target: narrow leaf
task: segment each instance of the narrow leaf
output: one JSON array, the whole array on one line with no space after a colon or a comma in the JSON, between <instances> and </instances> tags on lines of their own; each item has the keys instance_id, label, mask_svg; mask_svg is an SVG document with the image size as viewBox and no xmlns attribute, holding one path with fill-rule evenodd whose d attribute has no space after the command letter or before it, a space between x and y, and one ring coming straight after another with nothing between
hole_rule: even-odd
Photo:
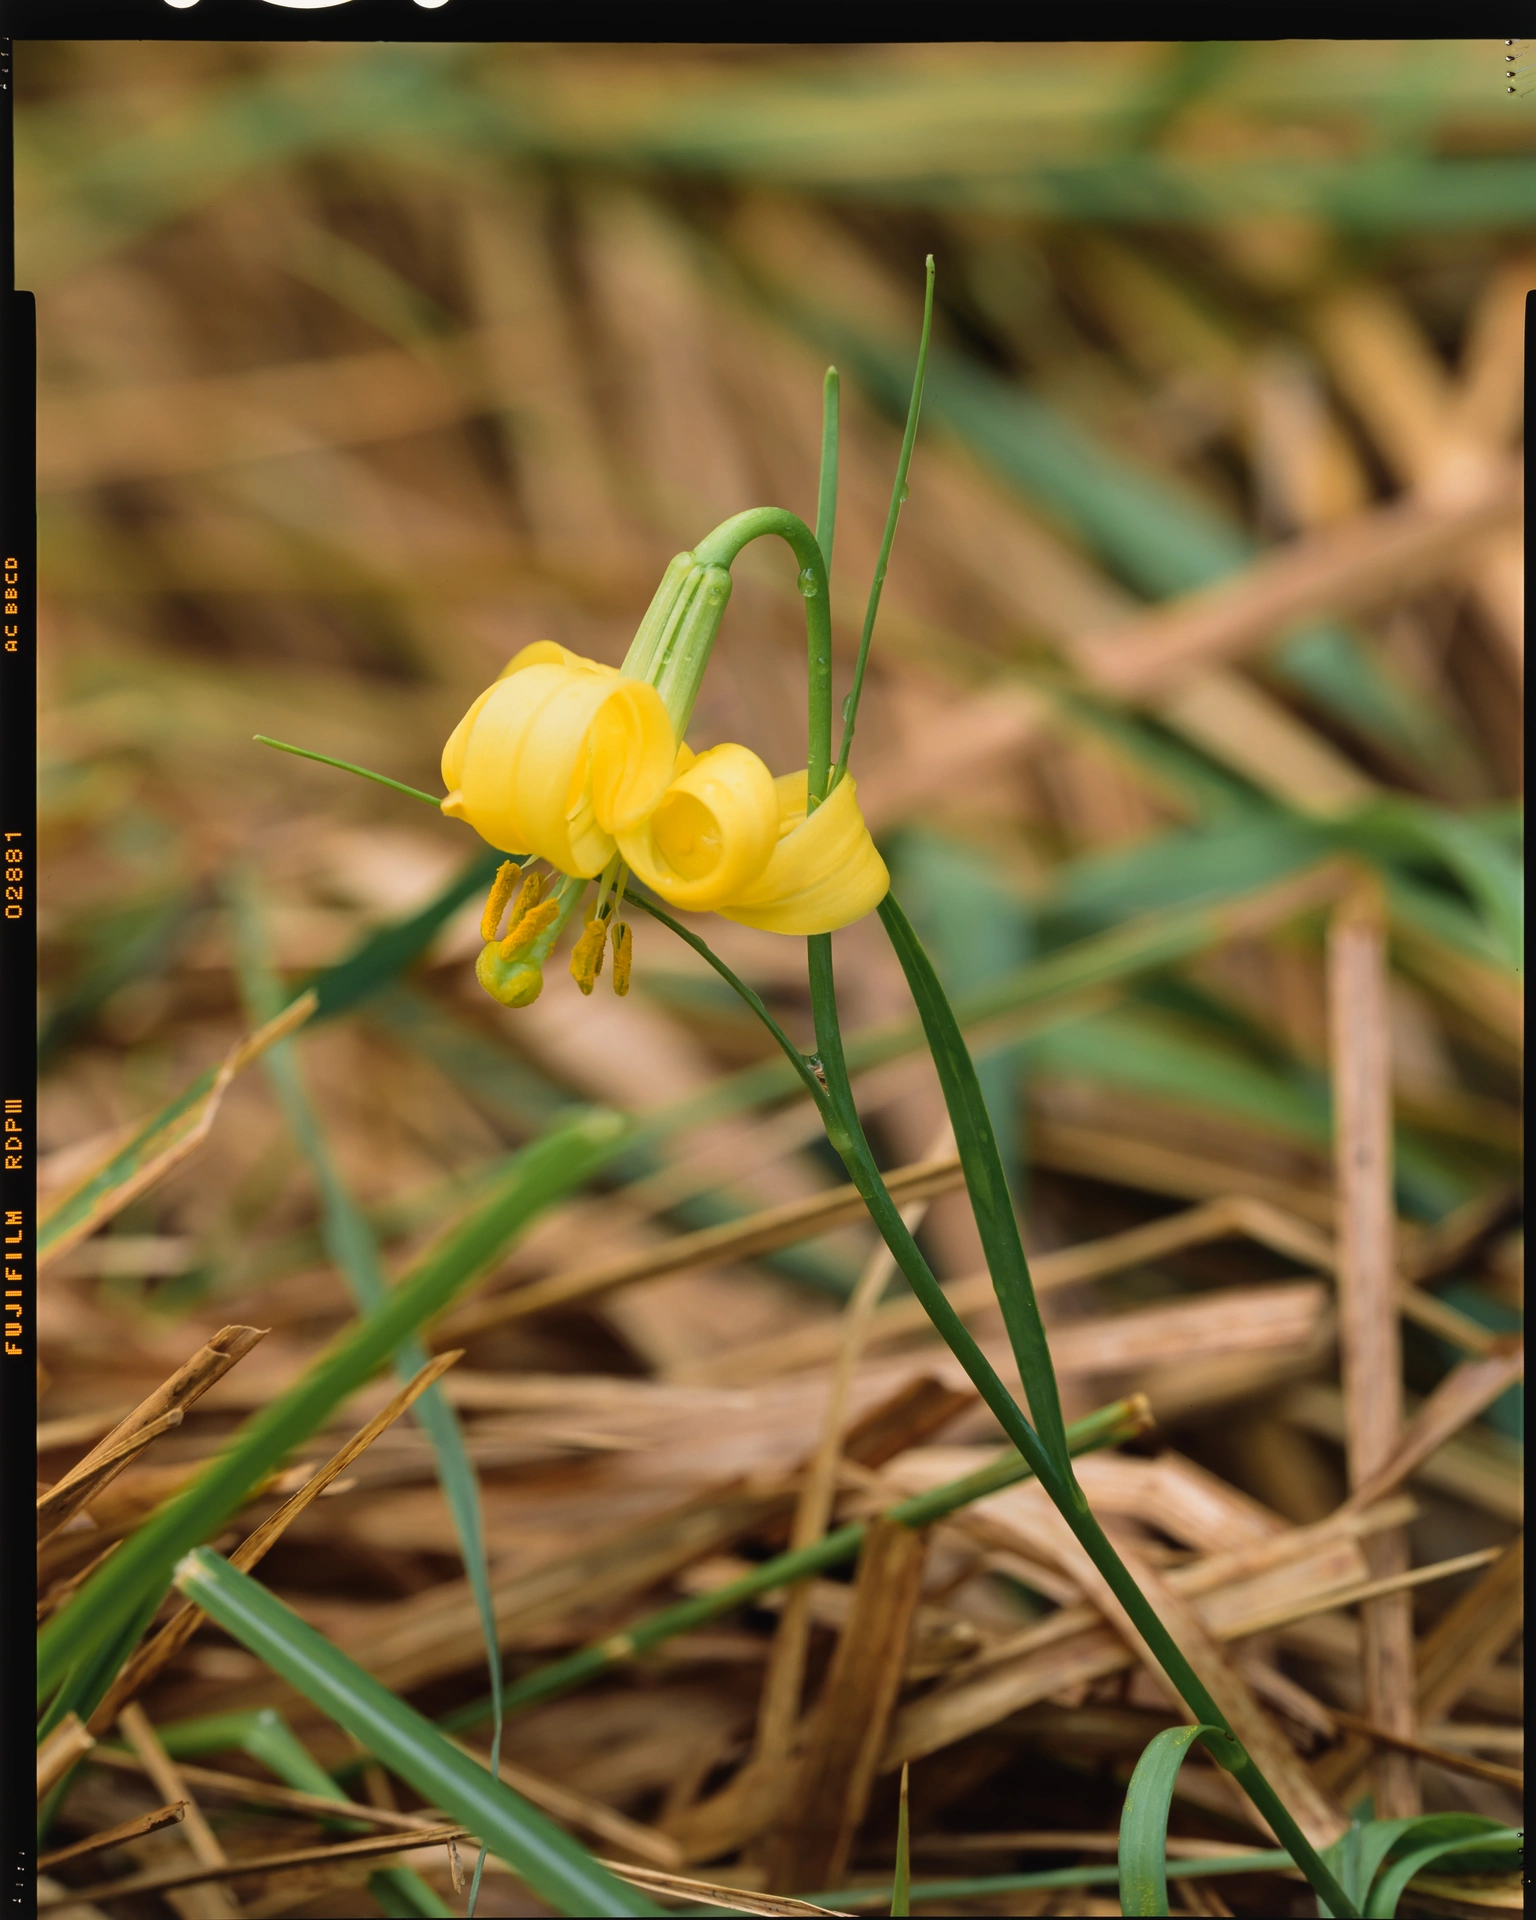
<instances>
[{"instance_id":1,"label":"narrow leaf","mask_svg":"<svg viewBox=\"0 0 1536 1920\"><path fill-rule=\"evenodd\" d=\"M1433 1815L1412 1823L1416 1835L1406 1849L1398 1850L1369 1893L1363 1911L1369 1920L1394 1920L1401 1897L1416 1875L1435 1862L1460 1852L1508 1852L1511 1866L1517 1863L1522 1853L1522 1835L1494 1820L1474 1815Z\"/></svg>"},{"instance_id":2,"label":"narrow leaf","mask_svg":"<svg viewBox=\"0 0 1536 1920\"><path fill-rule=\"evenodd\" d=\"M164 1595L174 1564L188 1549L209 1537L245 1499L254 1485L321 1426L333 1409L367 1381L401 1344L444 1308L459 1290L486 1267L535 1214L579 1185L617 1150L627 1130L620 1116L600 1110L580 1111L521 1152L494 1193L392 1290L380 1310L340 1334L296 1383L246 1425L224 1453L178 1497L157 1511L45 1626L38 1640L39 1700L51 1697L73 1670ZM101 1692L87 1699L72 1681L63 1704L88 1716ZM112 1676L90 1668L103 1689Z\"/></svg>"},{"instance_id":3,"label":"narrow leaf","mask_svg":"<svg viewBox=\"0 0 1536 1920\"><path fill-rule=\"evenodd\" d=\"M888 894L878 909L916 1003L954 1129L972 1210L1036 1428L1059 1464L1065 1469L1068 1453L1058 1388L1008 1185L976 1071L953 1012L927 956L895 898Z\"/></svg>"},{"instance_id":4,"label":"narrow leaf","mask_svg":"<svg viewBox=\"0 0 1536 1920\"><path fill-rule=\"evenodd\" d=\"M1122 1911L1127 1915L1167 1915L1169 1911L1166 1876L1167 1826L1176 1776L1191 1746L1202 1734L1219 1732L1217 1728L1203 1724L1165 1729L1148 1744L1134 1770L1122 1809L1118 1863Z\"/></svg>"},{"instance_id":5,"label":"narrow leaf","mask_svg":"<svg viewBox=\"0 0 1536 1920\"><path fill-rule=\"evenodd\" d=\"M173 1759L187 1759L231 1749L239 1750L266 1767L287 1786L346 1805L346 1795L297 1738L281 1714L271 1707L195 1719L157 1727L158 1736ZM368 1890L387 1914L443 1920L453 1912L415 1871L406 1867L379 1868L368 1876ZM375 1831L366 1824L341 1818L325 1824L347 1833Z\"/></svg>"},{"instance_id":6,"label":"narrow leaf","mask_svg":"<svg viewBox=\"0 0 1536 1920\"><path fill-rule=\"evenodd\" d=\"M440 799L413 787L371 770L316 751L258 734L252 737L257 743L294 756L308 759L368 780L424 802L435 810L440 810Z\"/></svg>"},{"instance_id":7,"label":"narrow leaf","mask_svg":"<svg viewBox=\"0 0 1536 1920\"><path fill-rule=\"evenodd\" d=\"M660 1910L621 1883L581 1847L263 1588L207 1548L199 1548L182 1559L176 1574L177 1587L234 1637L356 1738L379 1762L474 1833L538 1895L564 1913L579 1915L655 1914Z\"/></svg>"},{"instance_id":8,"label":"narrow leaf","mask_svg":"<svg viewBox=\"0 0 1536 1920\"><path fill-rule=\"evenodd\" d=\"M907 499L909 473L924 392L932 330L936 263L931 255L926 259L924 309L918 353L909 399L905 427L885 528L869 593L851 690L844 707L844 728L837 761L828 788L842 778L847 769L870 648L901 508Z\"/></svg>"},{"instance_id":9,"label":"narrow leaf","mask_svg":"<svg viewBox=\"0 0 1536 1920\"><path fill-rule=\"evenodd\" d=\"M364 1214L340 1174L305 1086L293 1048L285 1045L273 1049L266 1062L266 1071L290 1127L312 1169L322 1202L322 1235L328 1252L343 1274L361 1315L378 1311L389 1292L378 1247ZM439 1385L433 1385L417 1400L412 1415L431 1441L438 1480L453 1522L462 1562L480 1617L493 1705L492 1769L499 1767L502 1731L502 1672L484 1533L479 1483L457 1418ZM272 968L255 876L248 871L237 878L229 893L238 931L235 944L243 992L251 1009L265 1014L281 1003L281 992ZM430 1362L421 1340L411 1337L395 1353L396 1371L408 1383ZM483 1861L481 1856L469 1905L473 1913Z\"/></svg>"}]
</instances>

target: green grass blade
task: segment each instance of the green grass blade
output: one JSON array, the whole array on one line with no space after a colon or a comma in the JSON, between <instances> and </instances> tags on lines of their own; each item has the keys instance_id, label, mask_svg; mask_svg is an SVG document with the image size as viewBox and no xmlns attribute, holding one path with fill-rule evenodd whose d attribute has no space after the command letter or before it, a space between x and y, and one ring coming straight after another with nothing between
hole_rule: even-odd
<instances>
[{"instance_id":1,"label":"green grass blade","mask_svg":"<svg viewBox=\"0 0 1536 1920\"><path fill-rule=\"evenodd\" d=\"M868 597L851 690L844 703L842 740L829 788L842 778L847 769L872 639L900 513L908 494L908 477L921 410L932 332L936 265L931 254L925 261L925 287L923 317L916 365L912 381L903 437L886 522Z\"/></svg>"},{"instance_id":2,"label":"green grass blade","mask_svg":"<svg viewBox=\"0 0 1536 1920\"><path fill-rule=\"evenodd\" d=\"M346 1730L383 1765L469 1829L539 1895L563 1913L579 1915L655 1914L659 1910L621 1883L566 1834L528 1804L261 1586L205 1547L180 1560L175 1581L182 1593Z\"/></svg>"},{"instance_id":3,"label":"green grass blade","mask_svg":"<svg viewBox=\"0 0 1536 1920\"><path fill-rule=\"evenodd\" d=\"M737 1609L761 1595L854 1559L868 1530L864 1520L835 1529L804 1548L787 1550L761 1563L736 1580L642 1618L626 1628L520 1677L506 1692L507 1710L520 1710L569 1691L617 1665ZM926 1527L967 1505L1032 1476L1033 1468L1016 1452L1010 1452L965 1476L888 1507L884 1517L915 1528ZM1146 1431L1145 1402L1118 1401L1073 1424L1066 1432L1074 1455L1116 1445ZM438 1723L451 1731L474 1725L487 1718L490 1703L485 1699L453 1710Z\"/></svg>"},{"instance_id":4,"label":"green grass blade","mask_svg":"<svg viewBox=\"0 0 1536 1920\"><path fill-rule=\"evenodd\" d=\"M1449 871L1476 903L1491 934L1499 944L1504 965L1517 971L1523 967L1524 869L1518 853L1501 842L1497 835L1470 818L1405 796L1392 796L1364 809L1343 828L1344 836L1378 858L1426 856Z\"/></svg>"},{"instance_id":5,"label":"green grass blade","mask_svg":"<svg viewBox=\"0 0 1536 1920\"><path fill-rule=\"evenodd\" d=\"M974 1217L1036 1428L1064 1471L1068 1455L1058 1387L1008 1185L977 1074L956 1019L929 960L893 894L886 895L878 910L916 1003L952 1123Z\"/></svg>"},{"instance_id":6,"label":"green grass blade","mask_svg":"<svg viewBox=\"0 0 1536 1920\"><path fill-rule=\"evenodd\" d=\"M224 1751L240 1751L257 1760L290 1787L345 1804L345 1798L332 1777L300 1742L281 1713L271 1707L203 1716L157 1726L157 1736L173 1759L194 1759ZM345 1822L350 1831L360 1823Z\"/></svg>"},{"instance_id":7,"label":"green grass blade","mask_svg":"<svg viewBox=\"0 0 1536 1920\"><path fill-rule=\"evenodd\" d=\"M600 1110L575 1110L572 1117L521 1152L496 1190L392 1289L383 1308L340 1334L298 1382L246 1425L220 1457L179 1496L151 1516L45 1626L38 1642L39 1700L51 1698L78 1663L166 1590L174 1564L187 1550L205 1540L236 1510L261 1478L301 1444L409 1338L445 1307L468 1282L487 1267L535 1214L583 1183L619 1148L627 1129L620 1116ZM69 1703L86 1716L96 1703L71 1696Z\"/></svg>"},{"instance_id":8,"label":"green grass blade","mask_svg":"<svg viewBox=\"0 0 1536 1920\"><path fill-rule=\"evenodd\" d=\"M1336 1915L1352 1920L1357 1911L1254 1761L1224 1722L1221 1712L1098 1525L1073 1475L1064 1443L1059 1452L1043 1443L954 1310L916 1244L875 1165L852 1094L838 1016L830 936L818 935L807 939L811 999L826 1098L819 1104L829 1141L845 1165L889 1250L936 1328L1007 1435L1045 1486L1048 1494L1153 1649L1160 1664L1188 1704L1223 1735L1222 1761L1289 1849L1315 1889ZM932 995L943 998L935 980ZM721 965L722 977L735 978Z\"/></svg>"},{"instance_id":9,"label":"green grass blade","mask_svg":"<svg viewBox=\"0 0 1536 1920\"><path fill-rule=\"evenodd\" d=\"M1083 856L1057 867L1037 908L1041 937L1052 946L1107 930L1133 917L1215 903L1296 874L1328 854L1331 842L1317 823L1265 807L1193 829L1178 829L1125 848Z\"/></svg>"},{"instance_id":10,"label":"green grass blade","mask_svg":"<svg viewBox=\"0 0 1536 1920\"><path fill-rule=\"evenodd\" d=\"M451 1920L456 1911L440 1899L425 1881L409 1869L383 1869L370 1874L366 1883L369 1892L389 1920L442 1920L445 1915Z\"/></svg>"},{"instance_id":11,"label":"green grass blade","mask_svg":"<svg viewBox=\"0 0 1536 1920\"><path fill-rule=\"evenodd\" d=\"M293 1733L281 1714L272 1707L205 1717L157 1727L158 1736L172 1759L189 1759L230 1749L241 1751L268 1768L284 1785L347 1805L345 1794ZM408 1868L381 1868L368 1875L368 1890L387 1913L430 1920L450 1920L453 1912L417 1873ZM323 1823L330 1829L350 1834L376 1830L367 1823L340 1818Z\"/></svg>"},{"instance_id":12,"label":"green grass blade","mask_svg":"<svg viewBox=\"0 0 1536 1920\"><path fill-rule=\"evenodd\" d=\"M1079 538L1136 591L1154 600L1186 593L1245 567L1259 550L1245 529L1178 480L1143 469L1045 399L950 350L936 349L930 359L927 403L932 417L1025 497L1066 521ZM1274 668L1355 732L1431 772L1439 756L1464 761L1469 749L1446 721L1395 680L1348 628L1317 620L1292 630L1273 651ZM783 297L776 304L786 320L853 369L891 414L900 417L908 386L900 354L869 336L855 319L835 318Z\"/></svg>"},{"instance_id":13,"label":"green grass blade","mask_svg":"<svg viewBox=\"0 0 1536 1920\"><path fill-rule=\"evenodd\" d=\"M1487 1817L1468 1814L1428 1815L1409 1824L1411 1838L1406 1846L1399 1839L1393 1857L1369 1893L1363 1911L1369 1920L1394 1920L1400 1899L1414 1877L1434 1862L1459 1853L1507 1853L1513 1866L1522 1855L1522 1835Z\"/></svg>"},{"instance_id":14,"label":"green grass blade","mask_svg":"<svg viewBox=\"0 0 1536 1920\"><path fill-rule=\"evenodd\" d=\"M906 1916L910 1913L909 1771L909 1766L904 1763L901 1771L894 1877L890 1910L891 1916Z\"/></svg>"},{"instance_id":15,"label":"green grass blade","mask_svg":"<svg viewBox=\"0 0 1536 1920\"><path fill-rule=\"evenodd\" d=\"M140 1597L133 1607L123 1609L110 1626L85 1648L73 1665L63 1685L40 1719L37 1728L38 1742L72 1709L85 1721L152 1622L160 1602L153 1593L148 1598Z\"/></svg>"},{"instance_id":16,"label":"green grass blade","mask_svg":"<svg viewBox=\"0 0 1536 1920\"><path fill-rule=\"evenodd\" d=\"M334 1161L291 1045L282 1043L268 1054L265 1069L293 1134L310 1165L322 1199L322 1240L344 1277L360 1314L377 1313L387 1298L388 1288L375 1237ZM479 1613L493 1701L492 1770L499 1768L502 1732L501 1663L486 1550L479 1483L457 1419L439 1383L418 1397L411 1414L431 1441L438 1481L453 1522L463 1566ZM269 1015L281 1005L282 993L272 967L255 875L247 871L236 876L229 891L235 920L237 965L247 1004L256 1013ZM411 1380L430 1360L424 1345L413 1337L396 1350L395 1367L403 1383ZM475 1888L477 1892L483 1857L477 1865Z\"/></svg>"},{"instance_id":17,"label":"green grass blade","mask_svg":"<svg viewBox=\"0 0 1536 1920\"><path fill-rule=\"evenodd\" d=\"M114 1196L127 1189L162 1151L196 1122L195 1108L211 1094L219 1070L212 1066L150 1117L125 1145L83 1183L62 1197L40 1220L37 1232L37 1254L42 1259L112 1216Z\"/></svg>"},{"instance_id":18,"label":"green grass blade","mask_svg":"<svg viewBox=\"0 0 1536 1920\"><path fill-rule=\"evenodd\" d=\"M987 1900L996 1896L1042 1888L1062 1888L1116 1885L1120 1873L1116 1864L1086 1864L1070 1867L942 1881L917 1881L910 1885L910 1901L926 1906L947 1902ZM1179 1879L1218 1878L1227 1876L1282 1871L1294 1865L1289 1854L1278 1849L1251 1853L1179 1860L1175 1877ZM893 1898L894 1888L862 1885L852 1888L832 1889L800 1894L801 1899L839 1911L879 1910ZM703 1920L704 1908L679 1910Z\"/></svg>"},{"instance_id":19,"label":"green grass blade","mask_svg":"<svg viewBox=\"0 0 1536 1920\"><path fill-rule=\"evenodd\" d=\"M1121 1815L1118 1859L1121 1905L1124 1915L1167 1915L1169 1911L1166 1875L1167 1826L1176 1776L1192 1744L1204 1733L1218 1734L1219 1728L1203 1725L1170 1728L1156 1735L1141 1754L1128 1787Z\"/></svg>"}]
</instances>

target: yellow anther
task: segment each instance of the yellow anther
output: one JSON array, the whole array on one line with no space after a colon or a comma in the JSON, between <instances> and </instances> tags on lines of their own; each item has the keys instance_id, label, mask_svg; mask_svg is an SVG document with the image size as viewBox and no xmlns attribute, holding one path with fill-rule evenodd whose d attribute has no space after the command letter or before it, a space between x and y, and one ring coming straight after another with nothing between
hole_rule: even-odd
<instances>
[{"instance_id":1,"label":"yellow anther","mask_svg":"<svg viewBox=\"0 0 1536 1920\"><path fill-rule=\"evenodd\" d=\"M573 948L569 971L584 995L592 994L596 978L601 971L607 934L607 923L594 917L588 920L584 931Z\"/></svg>"},{"instance_id":2,"label":"yellow anther","mask_svg":"<svg viewBox=\"0 0 1536 1920\"><path fill-rule=\"evenodd\" d=\"M558 900L553 899L534 906L519 917L514 911L512 924L506 937L500 942L499 953L504 960L510 960L518 950L527 946L557 918L560 909Z\"/></svg>"},{"instance_id":3,"label":"yellow anther","mask_svg":"<svg viewBox=\"0 0 1536 1920\"><path fill-rule=\"evenodd\" d=\"M627 994L630 984L632 957L632 937L631 930L627 923L617 922L613 929L613 960L612 983L615 993L621 997Z\"/></svg>"},{"instance_id":4,"label":"yellow anther","mask_svg":"<svg viewBox=\"0 0 1536 1920\"><path fill-rule=\"evenodd\" d=\"M480 929L482 940L488 942L495 941L502 915L520 870L514 862L506 861L498 869L482 915Z\"/></svg>"}]
</instances>

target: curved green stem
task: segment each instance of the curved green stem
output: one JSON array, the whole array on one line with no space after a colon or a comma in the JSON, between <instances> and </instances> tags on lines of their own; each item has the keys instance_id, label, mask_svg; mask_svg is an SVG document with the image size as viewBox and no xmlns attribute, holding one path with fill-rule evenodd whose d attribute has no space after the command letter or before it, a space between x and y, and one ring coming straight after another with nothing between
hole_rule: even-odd
<instances>
[{"instance_id":1,"label":"curved green stem","mask_svg":"<svg viewBox=\"0 0 1536 1920\"><path fill-rule=\"evenodd\" d=\"M827 566L815 534L799 517L782 508L751 509L732 517L708 534L693 550L697 563L729 568L742 549L756 538L774 535L790 546L799 567L799 585L806 602L809 680L808 765L808 810L813 811L827 795L831 761L831 624Z\"/></svg>"}]
</instances>

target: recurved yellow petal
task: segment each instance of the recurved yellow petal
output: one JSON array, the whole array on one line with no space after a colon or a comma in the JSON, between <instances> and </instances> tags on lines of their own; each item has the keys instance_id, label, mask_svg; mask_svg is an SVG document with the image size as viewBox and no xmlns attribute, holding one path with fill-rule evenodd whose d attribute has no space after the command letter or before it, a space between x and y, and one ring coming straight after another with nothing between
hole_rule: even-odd
<instances>
[{"instance_id":1,"label":"recurved yellow petal","mask_svg":"<svg viewBox=\"0 0 1536 1920\"><path fill-rule=\"evenodd\" d=\"M723 917L764 930L798 935L833 931L858 919L875 907L889 889L889 873L871 838L857 804L855 782L846 775L823 804L807 818L807 776L804 770L774 780L779 810L778 840L765 868L757 878L728 901L713 907Z\"/></svg>"},{"instance_id":2,"label":"recurved yellow petal","mask_svg":"<svg viewBox=\"0 0 1536 1920\"><path fill-rule=\"evenodd\" d=\"M491 844L509 852L537 854L565 873L589 878L600 871L614 852L617 833L631 830L657 806L671 778L677 752L670 722L656 689L544 641L522 650L472 706L445 746L441 771L449 791L443 810L466 820Z\"/></svg>"},{"instance_id":3,"label":"recurved yellow petal","mask_svg":"<svg viewBox=\"0 0 1536 1920\"><path fill-rule=\"evenodd\" d=\"M499 683L530 666L543 664L564 665L598 674L613 674L615 670L585 659L550 641L539 641L524 647L510 659L495 682L479 696L454 730L445 746L441 762L443 780L451 798L461 785L464 757L470 732L478 715ZM461 806L445 809L457 817L464 817ZM521 852L527 849L510 849Z\"/></svg>"},{"instance_id":4,"label":"recurved yellow petal","mask_svg":"<svg viewBox=\"0 0 1536 1920\"><path fill-rule=\"evenodd\" d=\"M712 910L742 893L765 871L779 834L780 810L775 781L758 755L738 744L723 744L694 757L685 747L678 755L678 772L655 810L633 830L617 835L621 854L635 875L671 904L687 911Z\"/></svg>"}]
</instances>

